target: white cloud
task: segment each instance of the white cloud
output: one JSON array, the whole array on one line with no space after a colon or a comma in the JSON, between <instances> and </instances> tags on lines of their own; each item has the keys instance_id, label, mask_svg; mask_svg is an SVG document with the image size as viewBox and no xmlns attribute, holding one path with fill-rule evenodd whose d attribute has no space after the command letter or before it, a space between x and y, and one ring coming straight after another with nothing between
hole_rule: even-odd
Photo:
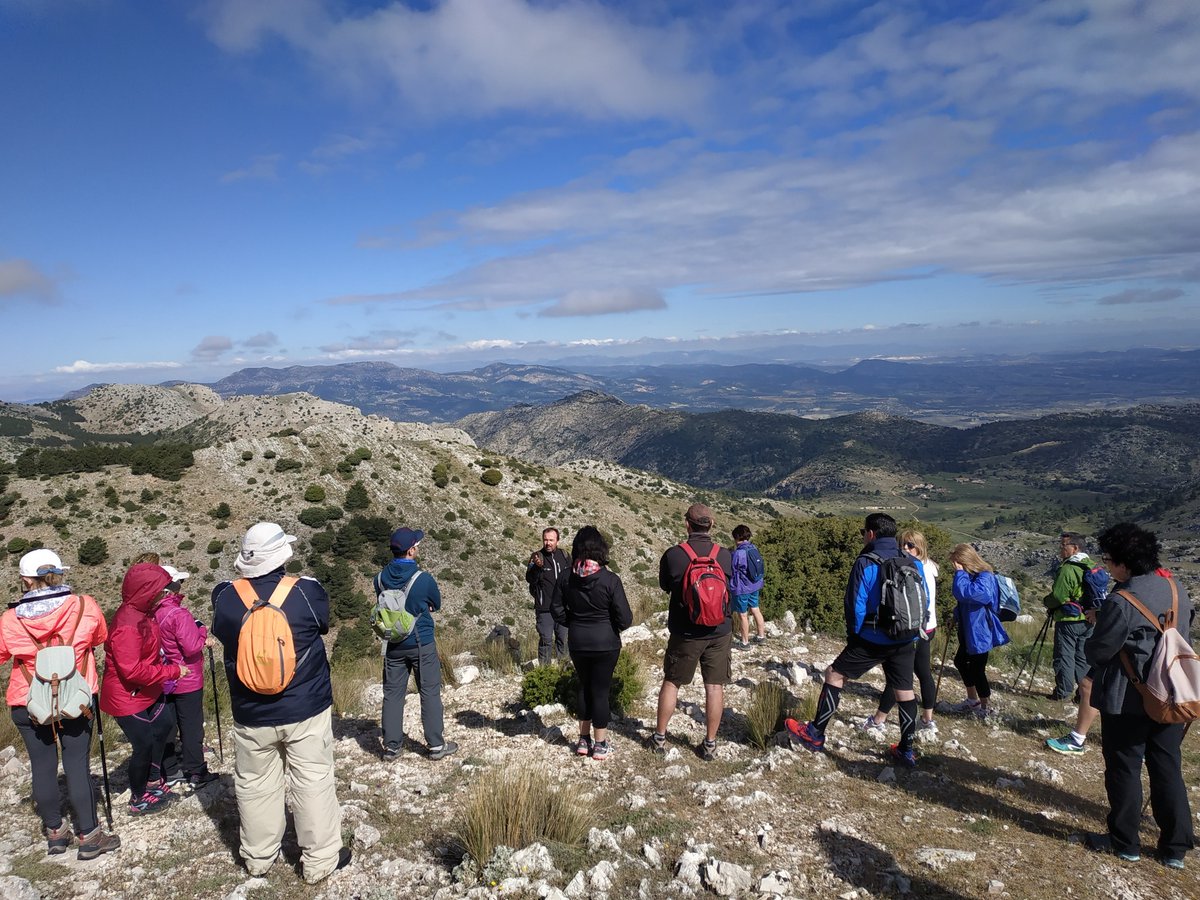
<instances>
[{"instance_id":1,"label":"white cloud","mask_svg":"<svg viewBox=\"0 0 1200 900\"><path fill-rule=\"evenodd\" d=\"M58 287L55 281L40 270L32 263L25 259L14 258L0 261L0 301L7 298L16 299L29 299L43 303L56 303L59 299Z\"/></svg>"},{"instance_id":2,"label":"white cloud","mask_svg":"<svg viewBox=\"0 0 1200 900\"><path fill-rule=\"evenodd\" d=\"M540 315L550 317L589 316L629 312L633 311L665 309L667 305L660 292L654 290L619 289L615 290L579 290L571 291L552 305L540 311Z\"/></svg>"},{"instance_id":3,"label":"white cloud","mask_svg":"<svg viewBox=\"0 0 1200 900\"><path fill-rule=\"evenodd\" d=\"M124 362L92 363L85 360L77 360L73 364L55 367L52 371L57 374L87 374L162 369L176 369L181 367L179 363L167 361L139 362Z\"/></svg>"},{"instance_id":4,"label":"white cloud","mask_svg":"<svg viewBox=\"0 0 1200 900\"><path fill-rule=\"evenodd\" d=\"M275 180L278 176L278 167L282 159L280 154L259 155L246 167L228 172L222 175L219 180L223 184L229 184L244 180Z\"/></svg>"},{"instance_id":5,"label":"white cloud","mask_svg":"<svg viewBox=\"0 0 1200 900\"><path fill-rule=\"evenodd\" d=\"M518 0L441 0L422 10L394 1L368 12L345 13L317 0L266 0L250 4L236 0L215 0L204 11L211 38L226 51L249 54L270 38L279 38L308 60L320 76L330 78L356 94L371 94L385 85L409 107L435 117L503 111L564 112L592 119L689 118L696 114L708 89L708 77L689 63L689 36L680 28L628 22L607 6L587 0L549 4Z\"/></svg>"}]
</instances>

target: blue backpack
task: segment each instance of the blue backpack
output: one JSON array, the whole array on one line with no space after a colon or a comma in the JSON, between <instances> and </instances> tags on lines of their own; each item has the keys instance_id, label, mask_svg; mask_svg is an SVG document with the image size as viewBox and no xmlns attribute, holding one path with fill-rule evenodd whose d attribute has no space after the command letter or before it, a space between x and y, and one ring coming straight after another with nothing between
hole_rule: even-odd
<instances>
[{"instance_id":1,"label":"blue backpack","mask_svg":"<svg viewBox=\"0 0 1200 900\"><path fill-rule=\"evenodd\" d=\"M1082 569L1082 593L1080 604L1084 610L1096 610L1107 600L1110 577L1106 569L1099 565L1095 565L1089 568L1080 562L1072 562Z\"/></svg>"},{"instance_id":2,"label":"blue backpack","mask_svg":"<svg viewBox=\"0 0 1200 900\"><path fill-rule=\"evenodd\" d=\"M1001 622L1014 622L1021 613L1021 608L1019 594L1015 584L1012 578L997 573L996 578L999 591L999 618Z\"/></svg>"}]
</instances>

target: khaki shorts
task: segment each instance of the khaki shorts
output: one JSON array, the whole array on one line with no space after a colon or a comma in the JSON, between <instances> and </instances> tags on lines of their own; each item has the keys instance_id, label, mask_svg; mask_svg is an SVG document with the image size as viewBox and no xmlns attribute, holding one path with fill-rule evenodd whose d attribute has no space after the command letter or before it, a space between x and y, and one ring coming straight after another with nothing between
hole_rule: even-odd
<instances>
[{"instance_id":1,"label":"khaki shorts","mask_svg":"<svg viewBox=\"0 0 1200 900\"><path fill-rule=\"evenodd\" d=\"M692 683L698 662L704 684L726 684L731 681L731 633L713 638L689 638L673 635L669 638L664 659L664 679L678 686Z\"/></svg>"}]
</instances>

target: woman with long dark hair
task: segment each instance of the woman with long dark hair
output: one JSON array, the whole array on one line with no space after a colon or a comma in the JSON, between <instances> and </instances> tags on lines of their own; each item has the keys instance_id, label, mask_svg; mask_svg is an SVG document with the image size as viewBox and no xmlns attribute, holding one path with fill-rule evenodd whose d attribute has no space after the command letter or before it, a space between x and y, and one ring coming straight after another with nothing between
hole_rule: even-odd
<instances>
[{"instance_id":1,"label":"woman with long dark hair","mask_svg":"<svg viewBox=\"0 0 1200 900\"><path fill-rule=\"evenodd\" d=\"M566 625L568 629L568 650L579 681L578 709L579 738L575 746L575 753L598 761L607 759L611 752L607 731L610 717L609 695L614 671L621 648L620 632L632 625L632 617L621 579L608 569L609 545L597 528L589 525L578 530L572 545L572 563L569 572L564 572L556 584L551 603L551 613L556 623Z\"/></svg>"}]
</instances>

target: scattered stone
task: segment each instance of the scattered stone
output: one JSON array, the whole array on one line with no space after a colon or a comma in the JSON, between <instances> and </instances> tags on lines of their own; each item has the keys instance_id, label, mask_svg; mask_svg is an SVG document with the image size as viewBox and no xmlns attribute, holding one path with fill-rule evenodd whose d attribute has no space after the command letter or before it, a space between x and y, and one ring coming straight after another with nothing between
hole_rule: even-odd
<instances>
[{"instance_id":1,"label":"scattered stone","mask_svg":"<svg viewBox=\"0 0 1200 900\"><path fill-rule=\"evenodd\" d=\"M1005 890L1005 883L998 880L990 880L988 884L987 891L990 894L1002 894Z\"/></svg>"},{"instance_id":2,"label":"scattered stone","mask_svg":"<svg viewBox=\"0 0 1200 900\"><path fill-rule=\"evenodd\" d=\"M944 870L949 864L964 862L974 862L976 858L976 852L941 848L920 848L915 854L917 861L934 870Z\"/></svg>"},{"instance_id":3,"label":"scattered stone","mask_svg":"<svg viewBox=\"0 0 1200 900\"><path fill-rule=\"evenodd\" d=\"M769 850L773 828L770 824L764 823L759 828L756 837L759 848L765 852Z\"/></svg>"},{"instance_id":4,"label":"scattered stone","mask_svg":"<svg viewBox=\"0 0 1200 900\"><path fill-rule=\"evenodd\" d=\"M632 811L636 811L645 807L647 802L645 797L631 793L626 795L621 799L620 804Z\"/></svg>"},{"instance_id":5,"label":"scattered stone","mask_svg":"<svg viewBox=\"0 0 1200 900\"><path fill-rule=\"evenodd\" d=\"M735 897L749 890L752 885L752 873L750 869L733 863L711 860L702 867L702 877L705 884L708 888L720 896L729 897Z\"/></svg>"},{"instance_id":6,"label":"scattered stone","mask_svg":"<svg viewBox=\"0 0 1200 900\"><path fill-rule=\"evenodd\" d=\"M461 687L470 684L475 681L480 677L480 669L474 665L466 665L455 669L455 678L457 685Z\"/></svg>"},{"instance_id":7,"label":"scattered stone","mask_svg":"<svg viewBox=\"0 0 1200 900\"><path fill-rule=\"evenodd\" d=\"M1048 782L1055 785L1062 785L1064 782L1062 773L1040 760L1028 760L1026 766L1035 775Z\"/></svg>"},{"instance_id":8,"label":"scattered stone","mask_svg":"<svg viewBox=\"0 0 1200 900\"><path fill-rule=\"evenodd\" d=\"M623 643L635 642L654 639L654 633L642 623L631 627L621 633L621 639Z\"/></svg>"},{"instance_id":9,"label":"scattered stone","mask_svg":"<svg viewBox=\"0 0 1200 900\"><path fill-rule=\"evenodd\" d=\"M350 789L352 793L363 794L369 793L369 787L364 784L352 781L350 784Z\"/></svg>"},{"instance_id":10,"label":"scattered stone","mask_svg":"<svg viewBox=\"0 0 1200 900\"><path fill-rule=\"evenodd\" d=\"M269 885L268 879L264 877L250 877L225 896L224 900L244 900L250 892L261 889ZM4 894L7 897L12 895Z\"/></svg>"},{"instance_id":11,"label":"scattered stone","mask_svg":"<svg viewBox=\"0 0 1200 900\"><path fill-rule=\"evenodd\" d=\"M687 765L681 764L666 767L663 771L663 777L670 779L684 779L690 776L691 768Z\"/></svg>"},{"instance_id":12,"label":"scattered stone","mask_svg":"<svg viewBox=\"0 0 1200 900\"><path fill-rule=\"evenodd\" d=\"M1021 778L1007 778L1002 776L997 778L995 785L998 789L1008 789L1023 790L1026 786L1024 782Z\"/></svg>"},{"instance_id":13,"label":"scattered stone","mask_svg":"<svg viewBox=\"0 0 1200 900\"><path fill-rule=\"evenodd\" d=\"M877 782L884 784L892 784L896 783L896 776L894 767L888 766L889 767L884 767L877 777Z\"/></svg>"},{"instance_id":14,"label":"scattered stone","mask_svg":"<svg viewBox=\"0 0 1200 900\"><path fill-rule=\"evenodd\" d=\"M544 720L548 718L563 715L565 712L565 707L559 703L553 703L533 707L532 712L540 718Z\"/></svg>"},{"instance_id":15,"label":"scattered stone","mask_svg":"<svg viewBox=\"0 0 1200 900\"><path fill-rule=\"evenodd\" d=\"M621 850L616 838L611 831L595 828L591 828L588 835L588 851L594 853L606 850L616 854L620 854Z\"/></svg>"},{"instance_id":16,"label":"scattered stone","mask_svg":"<svg viewBox=\"0 0 1200 900\"><path fill-rule=\"evenodd\" d=\"M614 885L617 873L617 866L609 860L602 860L589 871L588 881L594 892L607 893Z\"/></svg>"},{"instance_id":17,"label":"scattered stone","mask_svg":"<svg viewBox=\"0 0 1200 900\"><path fill-rule=\"evenodd\" d=\"M780 621L780 625L785 632L790 633L794 633L797 629L797 624L795 616L791 610L786 610Z\"/></svg>"},{"instance_id":18,"label":"scattered stone","mask_svg":"<svg viewBox=\"0 0 1200 900\"><path fill-rule=\"evenodd\" d=\"M566 895L570 898L580 898L587 895L587 879L582 871L578 871L568 884L565 890Z\"/></svg>"},{"instance_id":19,"label":"scattered stone","mask_svg":"<svg viewBox=\"0 0 1200 900\"><path fill-rule=\"evenodd\" d=\"M0 895L7 900L41 900L41 894L28 880L15 876L0 877Z\"/></svg>"},{"instance_id":20,"label":"scattered stone","mask_svg":"<svg viewBox=\"0 0 1200 900\"><path fill-rule=\"evenodd\" d=\"M379 830L366 822L357 825L352 833L356 844L364 849L369 849L379 843L382 837Z\"/></svg>"},{"instance_id":21,"label":"scattered stone","mask_svg":"<svg viewBox=\"0 0 1200 900\"><path fill-rule=\"evenodd\" d=\"M790 873L784 870L780 870L768 874L759 881L758 888L759 893L764 894L782 896L792 896L792 879Z\"/></svg>"},{"instance_id":22,"label":"scattered stone","mask_svg":"<svg viewBox=\"0 0 1200 900\"><path fill-rule=\"evenodd\" d=\"M680 855L676 864L676 878L684 884L697 889L701 887L700 867L705 863L707 858L705 854L693 849L685 849Z\"/></svg>"},{"instance_id":23,"label":"scattered stone","mask_svg":"<svg viewBox=\"0 0 1200 900\"><path fill-rule=\"evenodd\" d=\"M642 848L642 855L652 867L657 868L662 865L661 855L657 848L646 842Z\"/></svg>"}]
</instances>

